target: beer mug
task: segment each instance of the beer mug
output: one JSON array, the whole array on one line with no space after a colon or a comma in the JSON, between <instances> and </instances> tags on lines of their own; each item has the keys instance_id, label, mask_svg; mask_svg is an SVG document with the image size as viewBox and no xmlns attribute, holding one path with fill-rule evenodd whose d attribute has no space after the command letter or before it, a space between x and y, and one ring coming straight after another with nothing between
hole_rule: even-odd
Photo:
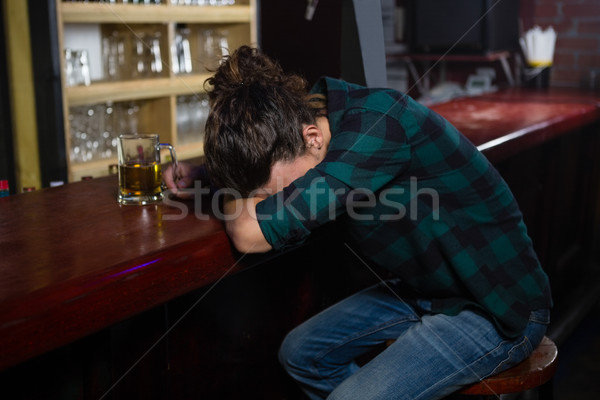
<instances>
[{"instance_id":1,"label":"beer mug","mask_svg":"<svg viewBox=\"0 0 600 400\"><path fill-rule=\"evenodd\" d=\"M175 151L172 145L164 143L159 143L159 137L155 134L127 134L118 136L118 164L119 186L118 200L120 204L137 204L142 205L162 202L164 185L162 177L160 149L164 147L169 150L174 165L173 174L177 169L177 161Z\"/></svg>"}]
</instances>

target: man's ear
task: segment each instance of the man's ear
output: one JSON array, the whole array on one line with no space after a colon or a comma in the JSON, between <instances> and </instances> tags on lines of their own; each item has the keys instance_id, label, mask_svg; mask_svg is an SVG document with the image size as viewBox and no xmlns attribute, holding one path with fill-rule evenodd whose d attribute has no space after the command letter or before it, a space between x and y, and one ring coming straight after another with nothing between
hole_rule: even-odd
<instances>
[{"instance_id":1,"label":"man's ear","mask_svg":"<svg viewBox=\"0 0 600 400\"><path fill-rule=\"evenodd\" d=\"M303 128L302 133L305 144L308 150L309 149L313 148L317 150L321 149L324 143L323 135L320 129L314 124L304 125Z\"/></svg>"}]
</instances>

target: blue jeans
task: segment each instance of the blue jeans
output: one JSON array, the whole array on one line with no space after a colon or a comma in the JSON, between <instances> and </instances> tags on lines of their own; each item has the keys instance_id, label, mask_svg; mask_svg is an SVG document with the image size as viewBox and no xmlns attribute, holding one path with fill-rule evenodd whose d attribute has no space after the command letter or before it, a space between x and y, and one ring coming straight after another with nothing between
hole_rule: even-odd
<instances>
[{"instance_id":1,"label":"blue jeans","mask_svg":"<svg viewBox=\"0 0 600 400\"><path fill-rule=\"evenodd\" d=\"M401 298L390 290L394 282L385 282L361 291L316 315L290 332L282 343L279 355L281 364L311 399L339 399L344 400L441 399L467 385L511 367L528 357L543 338L549 319L549 310L532 311L530 321L523 335L514 339L507 339L499 334L491 321L481 314L467 309L455 316L431 313L431 300ZM355 360L388 340L395 340L392 344L360 368Z\"/></svg>"}]
</instances>

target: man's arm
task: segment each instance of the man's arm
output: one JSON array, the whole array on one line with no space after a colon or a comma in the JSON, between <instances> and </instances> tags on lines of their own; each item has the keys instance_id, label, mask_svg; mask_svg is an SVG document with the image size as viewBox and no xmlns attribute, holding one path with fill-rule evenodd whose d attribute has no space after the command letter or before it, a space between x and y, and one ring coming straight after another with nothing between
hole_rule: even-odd
<instances>
[{"instance_id":1,"label":"man's arm","mask_svg":"<svg viewBox=\"0 0 600 400\"><path fill-rule=\"evenodd\" d=\"M170 164L163 173L164 182L171 193L181 198L188 198L193 196L190 192L182 189L193 187L195 181L198 180L202 181L203 186L208 186L209 184L205 167L203 164L197 165L184 162L179 162L177 171L174 170L174 165Z\"/></svg>"},{"instance_id":2,"label":"man's arm","mask_svg":"<svg viewBox=\"0 0 600 400\"><path fill-rule=\"evenodd\" d=\"M252 198L230 199L226 199L224 203L224 208L226 231L237 250L243 253L263 253L271 250L272 248L265 238L260 227L256 217L255 205L263 199L257 197Z\"/></svg>"}]
</instances>

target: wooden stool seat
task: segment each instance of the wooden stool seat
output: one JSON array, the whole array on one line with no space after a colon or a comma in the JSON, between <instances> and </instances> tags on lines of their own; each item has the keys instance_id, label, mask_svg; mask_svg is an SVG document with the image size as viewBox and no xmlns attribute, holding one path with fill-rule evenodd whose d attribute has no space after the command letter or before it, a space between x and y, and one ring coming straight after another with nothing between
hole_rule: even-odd
<instances>
[{"instance_id":1,"label":"wooden stool seat","mask_svg":"<svg viewBox=\"0 0 600 400\"><path fill-rule=\"evenodd\" d=\"M496 395L521 392L541 386L549 381L553 376L557 367L557 358L558 352L555 343L547 337L544 337L541 343L534 351L531 356L519 364L507 370L466 387L457 393L468 395Z\"/></svg>"}]
</instances>

